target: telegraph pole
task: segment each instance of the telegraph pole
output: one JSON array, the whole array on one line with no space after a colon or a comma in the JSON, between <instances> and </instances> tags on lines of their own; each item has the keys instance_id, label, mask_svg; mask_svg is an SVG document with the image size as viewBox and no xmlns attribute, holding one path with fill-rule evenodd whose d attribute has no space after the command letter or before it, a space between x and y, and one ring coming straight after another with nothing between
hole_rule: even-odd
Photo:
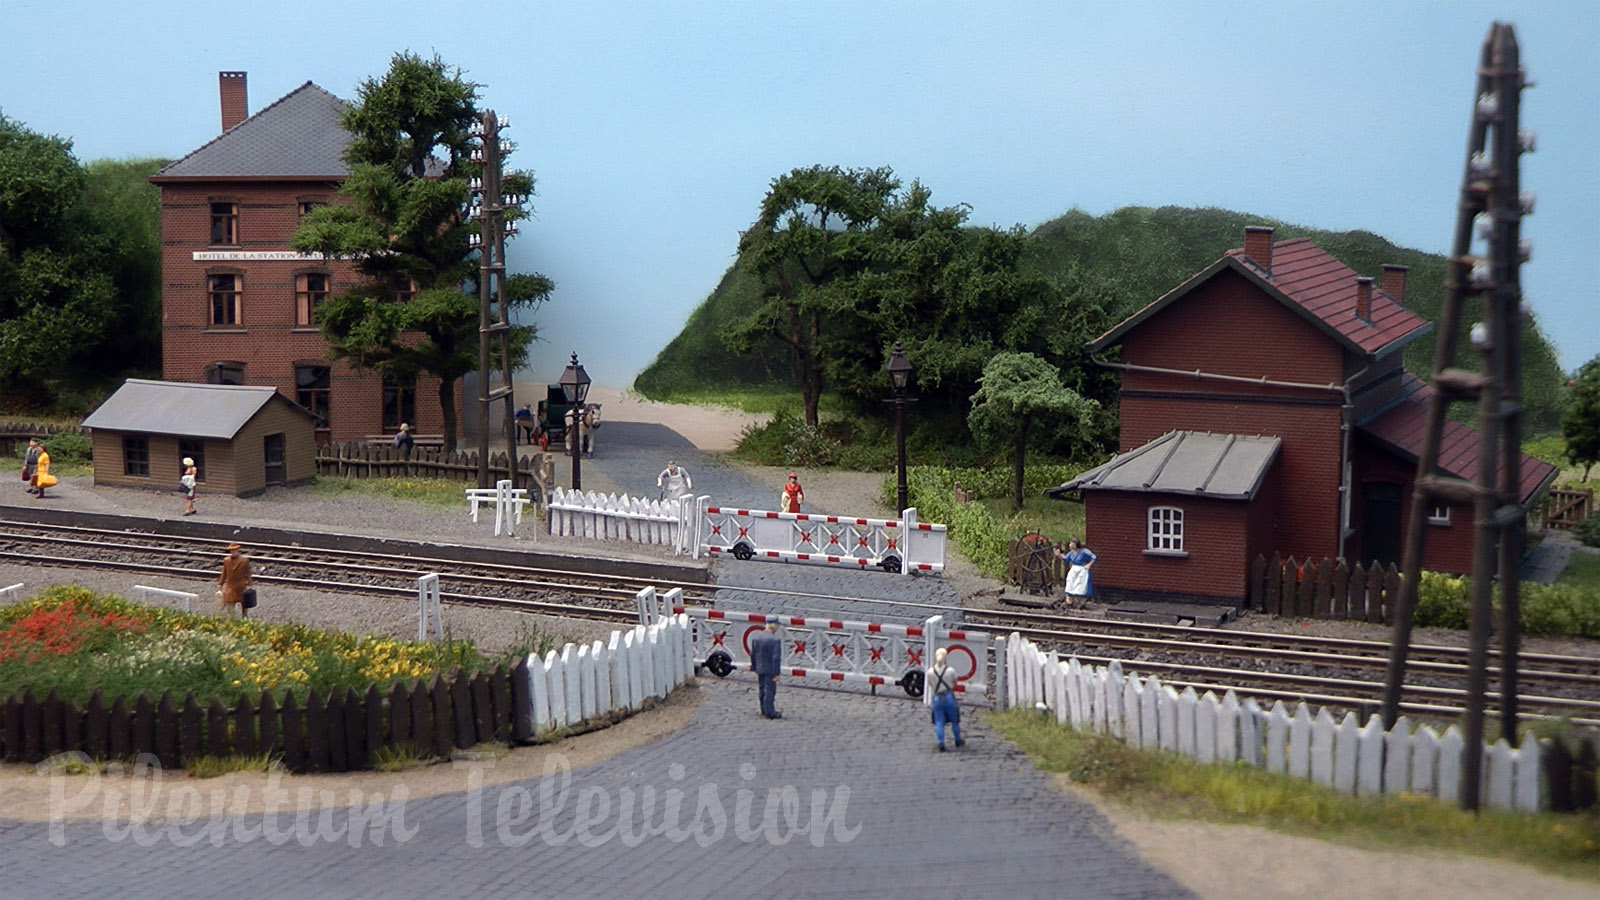
<instances>
[{"instance_id":1,"label":"telegraph pole","mask_svg":"<svg viewBox=\"0 0 1600 900\"><path fill-rule=\"evenodd\" d=\"M505 238L517 232L516 220L506 218L506 211L520 209L521 197L502 195L502 155L499 132L510 125L489 109L473 132L483 146L473 151L472 160L482 164L482 177L471 179L468 218L479 222L479 231L469 236L469 243L480 250L479 300L480 306L478 390L478 488L492 487L489 459L490 406L499 399L507 401L503 418L507 435L509 478L515 488L518 481L518 450L514 416L515 410L513 372L506 292ZM498 385L491 385L491 360L497 337L502 379Z\"/></svg>"}]
</instances>

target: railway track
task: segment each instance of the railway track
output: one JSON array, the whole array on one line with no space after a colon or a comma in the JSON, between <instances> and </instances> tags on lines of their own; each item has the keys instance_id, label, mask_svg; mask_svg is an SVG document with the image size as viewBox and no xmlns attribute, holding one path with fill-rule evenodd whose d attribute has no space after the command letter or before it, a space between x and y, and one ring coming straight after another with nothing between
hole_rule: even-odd
<instances>
[{"instance_id":1,"label":"railway track","mask_svg":"<svg viewBox=\"0 0 1600 900\"><path fill-rule=\"evenodd\" d=\"M1047 649L1101 666L1118 659L1125 670L1157 675L1169 685L1222 692L1231 689L1267 700L1304 701L1356 710L1373 711L1381 701L1388 648L1384 642L1328 637L1208 629L1032 612L967 610L967 628L1001 634L1015 632ZM1519 697L1522 709L1532 716L1570 719L1575 724L1600 728L1600 656L1521 652L1519 656ZM1467 649L1432 644L1412 646L1404 710L1416 714L1451 718L1464 710ZM1499 665L1489 666L1490 691L1498 690ZM1498 698L1491 695L1489 710L1498 710Z\"/></svg>"}]
</instances>

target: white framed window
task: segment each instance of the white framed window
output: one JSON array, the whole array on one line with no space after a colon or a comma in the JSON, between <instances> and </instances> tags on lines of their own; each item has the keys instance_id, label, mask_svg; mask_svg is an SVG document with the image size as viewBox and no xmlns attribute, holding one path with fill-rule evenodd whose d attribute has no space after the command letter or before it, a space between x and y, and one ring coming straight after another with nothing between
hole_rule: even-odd
<instances>
[{"instance_id":1,"label":"white framed window","mask_svg":"<svg viewBox=\"0 0 1600 900\"><path fill-rule=\"evenodd\" d=\"M1180 553L1184 552L1183 529L1184 514L1182 509L1177 507L1155 506L1148 509L1147 551Z\"/></svg>"},{"instance_id":2,"label":"white framed window","mask_svg":"<svg viewBox=\"0 0 1600 900\"><path fill-rule=\"evenodd\" d=\"M1446 526L1450 524L1451 518L1451 511L1448 505L1439 504L1431 505L1428 515L1428 523L1432 525Z\"/></svg>"}]
</instances>

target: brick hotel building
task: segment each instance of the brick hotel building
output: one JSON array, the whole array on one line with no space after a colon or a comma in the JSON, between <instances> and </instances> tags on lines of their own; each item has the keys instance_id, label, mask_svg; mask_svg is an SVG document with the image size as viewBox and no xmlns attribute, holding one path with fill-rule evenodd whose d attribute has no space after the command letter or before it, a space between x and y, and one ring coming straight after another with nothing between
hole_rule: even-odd
<instances>
[{"instance_id":1,"label":"brick hotel building","mask_svg":"<svg viewBox=\"0 0 1600 900\"><path fill-rule=\"evenodd\" d=\"M363 278L352 263L295 253L288 245L302 215L317 206L338 201L337 192L349 170L342 157L351 137L339 123L346 103L309 81L252 115L248 114L246 74L242 72L219 73L222 134L150 177L160 187L163 299L163 378L169 381L272 386L316 415L318 442L360 440L370 435L393 433L403 421L419 432L440 433L443 427L436 377L422 376L413 384L391 383L377 372L358 370L342 360L332 360L315 318L320 301ZM462 388L457 384L456 405L461 409Z\"/></svg>"}]
</instances>

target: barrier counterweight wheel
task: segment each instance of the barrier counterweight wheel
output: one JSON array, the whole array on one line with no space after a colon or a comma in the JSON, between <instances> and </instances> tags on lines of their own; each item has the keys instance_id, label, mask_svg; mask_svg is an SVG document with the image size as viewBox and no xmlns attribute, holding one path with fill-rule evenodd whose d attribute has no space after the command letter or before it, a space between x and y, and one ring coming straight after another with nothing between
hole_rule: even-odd
<instances>
[{"instance_id":1,"label":"barrier counterweight wheel","mask_svg":"<svg viewBox=\"0 0 1600 900\"><path fill-rule=\"evenodd\" d=\"M731 656L725 651L717 650L708 656L705 663L706 668L714 675L719 678L726 677L733 669Z\"/></svg>"},{"instance_id":2,"label":"barrier counterweight wheel","mask_svg":"<svg viewBox=\"0 0 1600 900\"><path fill-rule=\"evenodd\" d=\"M905 673L899 683L907 695L914 698L922 697L924 690L925 674L919 669L913 669Z\"/></svg>"},{"instance_id":3,"label":"barrier counterweight wheel","mask_svg":"<svg viewBox=\"0 0 1600 900\"><path fill-rule=\"evenodd\" d=\"M732 552L735 557L742 561L747 561L753 558L755 549L746 543L739 543L733 547Z\"/></svg>"},{"instance_id":4,"label":"barrier counterweight wheel","mask_svg":"<svg viewBox=\"0 0 1600 900\"><path fill-rule=\"evenodd\" d=\"M881 561L880 566L885 572L893 574L899 574L902 570L902 566L900 558L895 556L889 556Z\"/></svg>"}]
</instances>

